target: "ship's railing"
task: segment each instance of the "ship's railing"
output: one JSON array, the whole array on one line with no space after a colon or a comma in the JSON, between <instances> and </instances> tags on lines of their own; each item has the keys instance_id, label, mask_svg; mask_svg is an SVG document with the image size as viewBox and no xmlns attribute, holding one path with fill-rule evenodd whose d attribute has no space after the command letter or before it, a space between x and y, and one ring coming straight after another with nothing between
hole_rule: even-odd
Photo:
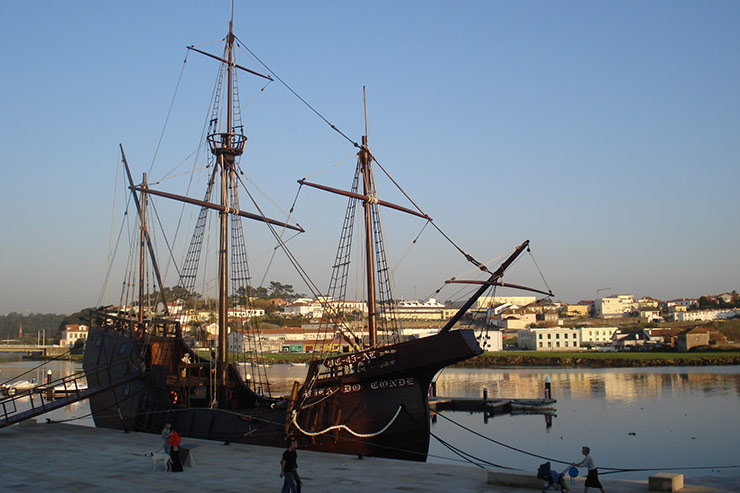
<instances>
[{"instance_id":1,"label":"ship's railing","mask_svg":"<svg viewBox=\"0 0 740 493\"><path fill-rule=\"evenodd\" d=\"M142 322L135 318L106 311L94 311L91 315L91 326L97 326L109 331L122 333L134 337L142 337L147 334L162 337L175 337L182 338L181 325L179 321L155 317L157 318L146 319Z\"/></svg>"},{"instance_id":2,"label":"ship's railing","mask_svg":"<svg viewBox=\"0 0 740 493\"><path fill-rule=\"evenodd\" d=\"M379 348L345 354L325 359L322 364L319 365L317 378L321 380L371 371L377 369L395 365L397 361L397 351L393 349Z\"/></svg>"}]
</instances>

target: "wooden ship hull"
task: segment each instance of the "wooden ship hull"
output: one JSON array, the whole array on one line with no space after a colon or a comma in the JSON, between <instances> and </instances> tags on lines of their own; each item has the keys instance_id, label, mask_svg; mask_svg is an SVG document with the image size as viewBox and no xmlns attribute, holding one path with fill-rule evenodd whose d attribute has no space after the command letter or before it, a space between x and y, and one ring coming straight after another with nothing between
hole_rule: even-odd
<instances>
[{"instance_id":1,"label":"wooden ship hull","mask_svg":"<svg viewBox=\"0 0 740 493\"><path fill-rule=\"evenodd\" d=\"M258 394L239 375L234 364L229 367L228 407L210 407L212 363L196 356L181 340L176 323L163 323L143 336L135 330L136 322L100 314L91 324L83 362L89 386L105 386L110 388L89 398L95 425L100 427L159 434L167 421L172 422L185 437L270 446L283 446L287 434L295 436L303 449L336 453L424 461L428 453L430 421L428 395L430 381L441 368L482 353L471 330L452 331L425 338L310 362L304 384L296 383L291 397L271 398ZM184 354L190 354L191 363L182 363Z\"/></svg>"}]
</instances>

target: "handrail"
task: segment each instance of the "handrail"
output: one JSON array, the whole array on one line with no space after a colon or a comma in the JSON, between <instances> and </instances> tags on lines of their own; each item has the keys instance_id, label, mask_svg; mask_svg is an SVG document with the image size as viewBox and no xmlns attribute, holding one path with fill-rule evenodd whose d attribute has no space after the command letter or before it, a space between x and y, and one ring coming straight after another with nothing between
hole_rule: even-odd
<instances>
[{"instance_id":1,"label":"handrail","mask_svg":"<svg viewBox=\"0 0 740 493\"><path fill-rule=\"evenodd\" d=\"M80 371L46 383L40 383L28 389L0 398L0 428L4 427L87 398L91 395L106 389L115 387L140 376L134 375L129 378L124 378L108 385L94 388L84 388L80 385L89 373L104 371L108 374L108 382L112 382L111 373L113 367L106 365L101 365L89 372ZM64 386L65 391L74 390L72 394L65 398L53 399L54 386ZM18 402L27 398L30 404L30 409L19 410ZM9 385L5 387L10 391L13 386ZM123 360L118 364L126 364ZM37 402L34 397L38 398Z\"/></svg>"}]
</instances>

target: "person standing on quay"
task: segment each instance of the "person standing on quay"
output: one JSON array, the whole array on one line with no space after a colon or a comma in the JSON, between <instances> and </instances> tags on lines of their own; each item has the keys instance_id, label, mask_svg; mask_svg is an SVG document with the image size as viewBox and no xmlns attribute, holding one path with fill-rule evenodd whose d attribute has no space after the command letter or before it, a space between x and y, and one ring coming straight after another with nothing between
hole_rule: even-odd
<instances>
[{"instance_id":1,"label":"person standing on quay","mask_svg":"<svg viewBox=\"0 0 740 493\"><path fill-rule=\"evenodd\" d=\"M299 490L297 480L297 441L292 437L287 437L288 447L284 452L282 456L280 477L284 479L283 485L281 493L299 493Z\"/></svg>"},{"instance_id":2,"label":"person standing on quay","mask_svg":"<svg viewBox=\"0 0 740 493\"><path fill-rule=\"evenodd\" d=\"M170 422L167 422L161 432L161 437L164 443L163 447L164 453L169 455L171 447L168 442L172 433L172 426Z\"/></svg>"},{"instance_id":3,"label":"person standing on quay","mask_svg":"<svg viewBox=\"0 0 740 493\"><path fill-rule=\"evenodd\" d=\"M171 426L171 434L169 439L166 445L171 446L170 452L170 456L172 464L172 472L183 472L183 466L180 457L180 450L181 438L175 426Z\"/></svg>"},{"instance_id":4,"label":"person standing on quay","mask_svg":"<svg viewBox=\"0 0 740 493\"><path fill-rule=\"evenodd\" d=\"M584 486L584 492L588 492L589 487L598 488L603 493L605 492L598 478L598 471L594 460L590 455L590 448L586 446L582 446L582 453L585 457L582 461L574 464L576 466L588 468L588 472Z\"/></svg>"}]
</instances>

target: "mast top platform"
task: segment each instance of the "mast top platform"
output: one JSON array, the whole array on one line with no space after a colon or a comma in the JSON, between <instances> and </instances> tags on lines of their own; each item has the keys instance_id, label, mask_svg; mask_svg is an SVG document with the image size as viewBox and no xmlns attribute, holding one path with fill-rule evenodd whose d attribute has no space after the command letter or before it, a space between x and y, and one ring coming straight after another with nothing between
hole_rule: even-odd
<instances>
[{"instance_id":1,"label":"mast top platform","mask_svg":"<svg viewBox=\"0 0 740 493\"><path fill-rule=\"evenodd\" d=\"M207 136L207 138L211 152L215 155L240 156L243 152L247 138L244 134L230 133L214 133Z\"/></svg>"}]
</instances>

